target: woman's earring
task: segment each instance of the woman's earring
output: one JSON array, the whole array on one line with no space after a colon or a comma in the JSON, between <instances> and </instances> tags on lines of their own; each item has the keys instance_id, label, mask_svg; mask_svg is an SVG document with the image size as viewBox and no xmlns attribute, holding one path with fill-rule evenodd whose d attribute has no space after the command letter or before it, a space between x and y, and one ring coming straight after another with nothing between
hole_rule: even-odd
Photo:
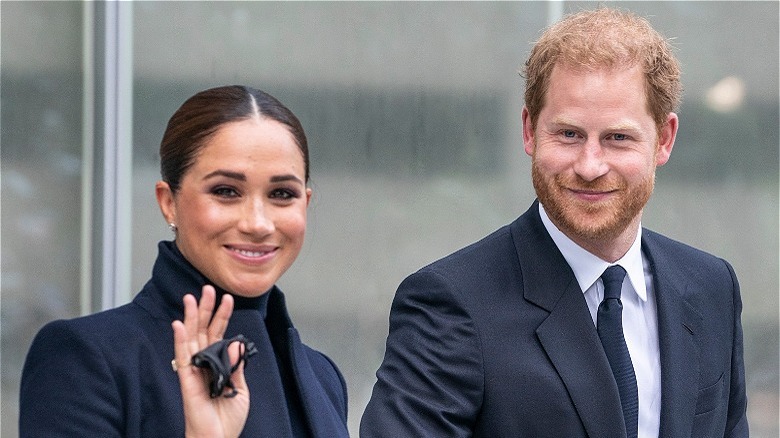
<instances>
[{"instance_id":1,"label":"woman's earring","mask_svg":"<svg viewBox=\"0 0 780 438\"><path fill-rule=\"evenodd\" d=\"M177 226L172 222L171 221L168 225L171 232L176 233L177 229Z\"/></svg>"}]
</instances>

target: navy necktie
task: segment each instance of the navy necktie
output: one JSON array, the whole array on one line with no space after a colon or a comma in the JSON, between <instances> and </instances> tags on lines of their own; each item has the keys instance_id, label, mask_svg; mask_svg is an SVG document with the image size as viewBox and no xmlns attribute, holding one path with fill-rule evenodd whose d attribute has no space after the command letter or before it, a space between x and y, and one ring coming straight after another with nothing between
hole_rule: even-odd
<instances>
[{"instance_id":1,"label":"navy necktie","mask_svg":"<svg viewBox=\"0 0 780 438\"><path fill-rule=\"evenodd\" d=\"M625 342L622 325L622 304L620 297L622 285L626 272L621 266L615 265L606 269L601 278L604 284L604 298L598 309L597 318L597 331L602 343L617 384L628 438L638 437L638 393L636 379L630 355Z\"/></svg>"}]
</instances>

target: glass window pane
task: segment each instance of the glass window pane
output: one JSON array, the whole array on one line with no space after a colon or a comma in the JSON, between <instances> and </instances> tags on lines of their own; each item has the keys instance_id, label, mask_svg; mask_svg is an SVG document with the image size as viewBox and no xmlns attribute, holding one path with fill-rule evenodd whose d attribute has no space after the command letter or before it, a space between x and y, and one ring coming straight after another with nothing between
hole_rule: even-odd
<instances>
[{"instance_id":1,"label":"glass window pane","mask_svg":"<svg viewBox=\"0 0 780 438\"><path fill-rule=\"evenodd\" d=\"M133 241L132 291L138 291L149 276L158 240L172 238L154 200L154 183L159 177L157 149L168 118L184 99L200 89L238 82L261 88L282 100L301 118L310 141L314 198L310 208L307 242L296 264L281 280L295 322L306 342L330 355L345 373L350 391L350 427L354 437L383 353L389 307L396 287L407 274L513 220L534 198L528 157L523 153L520 118L523 82L518 73L533 41L555 12L548 2L134 2ZM631 2L630 9L646 16L667 36L674 37L683 66L684 103L680 111L681 128L671 162L659 170L656 191L643 217L643 225L726 258L733 263L743 285L745 348L751 428L755 436L778 436L778 143L778 4L774 2ZM78 315L81 151L81 2L2 2L2 33L2 299L3 436L16 436L16 410L19 371L32 336L45 321ZM597 5L589 2L561 2L563 12Z\"/></svg>"},{"instance_id":2,"label":"glass window pane","mask_svg":"<svg viewBox=\"0 0 780 438\"><path fill-rule=\"evenodd\" d=\"M346 374L350 391L350 424L353 435L374 381L374 373L383 355L390 301L399 282L410 272L514 219L533 199L528 160L522 150L520 115L523 81L517 74L532 44L555 10L546 2L383 3L146 2L136 3L135 78L135 290L147 279L157 238L171 238L153 200L153 183L158 177L156 149L168 118L184 98L205 87L240 82L266 90L290 106L302 120L310 139L314 196L306 245L298 261L281 281L304 339L332 356ZM631 2L631 7L676 41L684 72L685 100L681 110L682 126L671 162L659 171L657 190L646 211L645 225L724 257L733 263L744 285L746 355L750 400L777 400L778 180L778 82L777 3L764 2ZM750 403L754 431L777 435L777 412L763 412L760 404ZM593 7L595 3L561 3L563 12ZM740 29L738 33L715 29Z\"/></svg>"},{"instance_id":3,"label":"glass window pane","mask_svg":"<svg viewBox=\"0 0 780 438\"><path fill-rule=\"evenodd\" d=\"M22 365L33 336L43 324L54 319L73 317L79 315L80 234L82 142L81 2L1 2L2 64L0 97L2 120L1 144L2 241L2 437L17 437L18 387Z\"/></svg>"}]
</instances>

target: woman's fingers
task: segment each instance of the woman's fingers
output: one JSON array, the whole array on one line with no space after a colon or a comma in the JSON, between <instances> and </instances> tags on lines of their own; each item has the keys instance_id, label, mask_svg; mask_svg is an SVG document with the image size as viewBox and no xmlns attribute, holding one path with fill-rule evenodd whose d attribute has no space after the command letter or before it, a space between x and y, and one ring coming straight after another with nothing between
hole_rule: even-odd
<instances>
[{"instance_id":1,"label":"woman's fingers","mask_svg":"<svg viewBox=\"0 0 780 438\"><path fill-rule=\"evenodd\" d=\"M174 332L175 368L181 369L190 365L192 356L211 345L223 339L226 330L234 307L234 298L228 294L223 295L220 304L215 313L216 292L213 286L204 285L199 303L192 294L188 294L183 297L184 316L183 321L174 321L172 327ZM231 363L234 364L238 361L240 343L234 343L230 346ZM242 383L245 387L242 374Z\"/></svg>"},{"instance_id":2,"label":"woman's fingers","mask_svg":"<svg viewBox=\"0 0 780 438\"><path fill-rule=\"evenodd\" d=\"M184 323L177 320L172 323L172 327L174 334L174 350L175 354L174 356L176 371L178 372L189 363L191 356L188 335Z\"/></svg>"},{"instance_id":3,"label":"woman's fingers","mask_svg":"<svg viewBox=\"0 0 780 438\"><path fill-rule=\"evenodd\" d=\"M234 298L229 294L223 294L220 305L213 317L208 327L208 344L210 345L223 339L230 318L234 307Z\"/></svg>"},{"instance_id":4,"label":"woman's fingers","mask_svg":"<svg viewBox=\"0 0 780 438\"><path fill-rule=\"evenodd\" d=\"M199 346L199 350L205 348L211 343L209 337L209 323L210 323L216 299L216 293L214 287L210 285L203 285L200 302L198 304L198 316L197 333Z\"/></svg>"},{"instance_id":5,"label":"woman's fingers","mask_svg":"<svg viewBox=\"0 0 780 438\"><path fill-rule=\"evenodd\" d=\"M190 357L196 353L201 349L198 337L198 330L200 317L199 314L198 304L194 296L188 294L183 297L184 315L183 327L184 331L182 334L186 340L188 351Z\"/></svg>"},{"instance_id":6,"label":"woman's fingers","mask_svg":"<svg viewBox=\"0 0 780 438\"><path fill-rule=\"evenodd\" d=\"M173 368L177 372L183 393L187 394L205 392L201 375L198 369L191 364L191 360L193 353L193 348L196 348L197 340L193 340L194 337L189 335L184 323L180 321L173 321L172 326L174 334L174 357Z\"/></svg>"}]
</instances>

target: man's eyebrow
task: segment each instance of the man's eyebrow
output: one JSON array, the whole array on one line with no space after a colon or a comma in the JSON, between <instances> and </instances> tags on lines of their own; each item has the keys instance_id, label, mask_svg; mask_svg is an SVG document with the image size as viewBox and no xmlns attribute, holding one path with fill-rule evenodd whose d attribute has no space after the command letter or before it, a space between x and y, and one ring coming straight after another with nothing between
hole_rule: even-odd
<instances>
[{"instance_id":1,"label":"man's eyebrow","mask_svg":"<svg viewBox=\"0 0 780 438\"><path fill-rule=\"evenodd\" d=\"M570 126L574 127L578 126L578 124L572 120L567 118L562 117L558 117L552 120L551 119L551 124L558 126Z\"/></svg>"},{"instance_id":2,"label":"man's eyebrow","mask_svg":"<svg viewBox=\"0 0 780 438\"><path fill-rule=\"evenodd\" d=\"M611 125L606 128L607 131L640 131L642 128L635 123L630 121L621 121L613 125ZM551 121L551 125L558 126L579 127L578 123L570 119L563 117L559 117Z\"/></svg>"},{"instance_id":3,"label":"man's eyebrow","mask_svg":"<svg viewBox=\"0 0 780 438\"><path fill-rule=\"evenodd\" d=\"M614 131L641 131L641 127L635 123L631 122L621 122L614 125L609 126L607 130Z\"/></svg>"}]
</instances>

